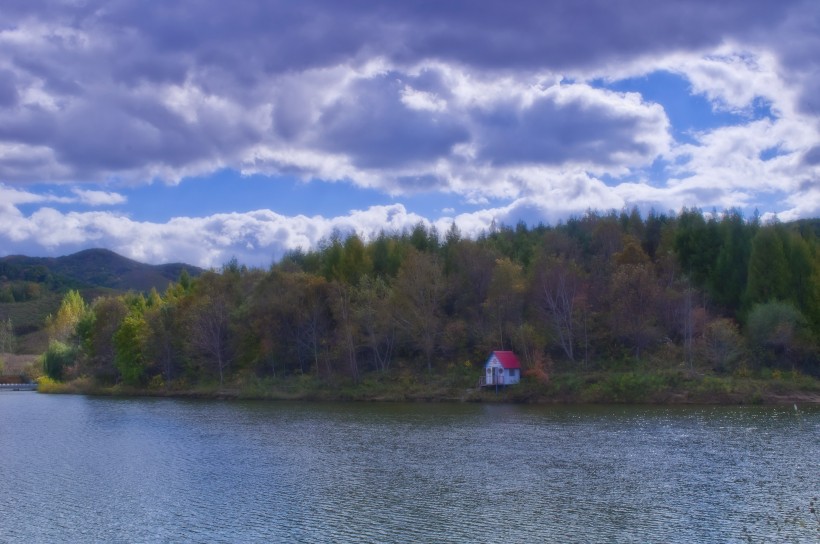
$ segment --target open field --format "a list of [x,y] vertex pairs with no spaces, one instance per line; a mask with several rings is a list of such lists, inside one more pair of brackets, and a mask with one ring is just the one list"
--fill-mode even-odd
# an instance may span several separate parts
[[38,355],[24,354],[26,355],[19,354],[3,353],[0,354],[0,358],[3,362],[3,370],[2,374],[7,375],[17,375],[25,371],[26,367],[37,364]]

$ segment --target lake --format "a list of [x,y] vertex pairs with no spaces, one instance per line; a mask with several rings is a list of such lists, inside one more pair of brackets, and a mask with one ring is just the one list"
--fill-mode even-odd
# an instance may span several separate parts
[[100,398],[3,391],[0,395],[0,542],[454,542],[818,542],[820,524],[807,513],[810,500],[820,494],[820,407],[571,406],[567,407],[517,405],[257,402]]

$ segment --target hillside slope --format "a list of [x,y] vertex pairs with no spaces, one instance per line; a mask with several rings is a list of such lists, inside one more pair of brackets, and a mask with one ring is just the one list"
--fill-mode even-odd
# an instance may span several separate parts
[[148,292],[152,288],[162,291],[172,282],[178,280],[183,270],[187,270],[192,277],[202,273],[203,269],[181,263],[154,265],[145,264],[127,258],[105,249],[90,249],[66,256],[51,258],[21,256],[17,255],[0,258],[0,281],[24,280],[39,283],[46,283],[50,282],[54,285],[81,288],[99,287],[125,291],[131,290]]
[[43,328],[46,316],[56,311],[65,292],[70,289],[78,289],[88,303],[100,295],[128,291],[147,292],[154,288],[162,292],[173,282],[178,281],[184,269],[192,278],[202,273],[204,269],[180,263],[150,265],[131,260],[106,249],[90,249],[66,256],[53,258],[33,257],[17,255],[0,258],[0,322],[11,320],[17,340],[16,352],[21,353],[37,353],[42,351],[47,343]]

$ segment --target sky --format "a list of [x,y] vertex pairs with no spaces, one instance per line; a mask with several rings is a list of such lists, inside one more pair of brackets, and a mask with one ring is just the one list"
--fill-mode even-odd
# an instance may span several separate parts
[[179,0],[4,0],[0,20],[0,255],[59,256],[98,246],[147,263],[183,262],[216,269],[233,258],[250,266],[267,267],[291,249],[311,249],[334,233],[355,233],[367,240],[382,231],[403,231],[421,222],[445,232],[454,222],[464,236],[476,236],[494,224],[553,224],[594,211],[632,209],[672,213],[694,206],[708,212],[732,209],[781,221],[820,216],[820,4],[815,0],[515,0],[345,0]]

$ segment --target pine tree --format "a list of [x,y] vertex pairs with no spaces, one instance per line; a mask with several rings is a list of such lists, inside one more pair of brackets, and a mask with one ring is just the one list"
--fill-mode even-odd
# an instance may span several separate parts
[[790,273],[782,238],[779,233],[777,226],[769,226],[759,230],[753,240],[749,263],[747,288],[746,293],[746,304],[750,307],[755,304],[779,300],[785,300],[789,298]]

